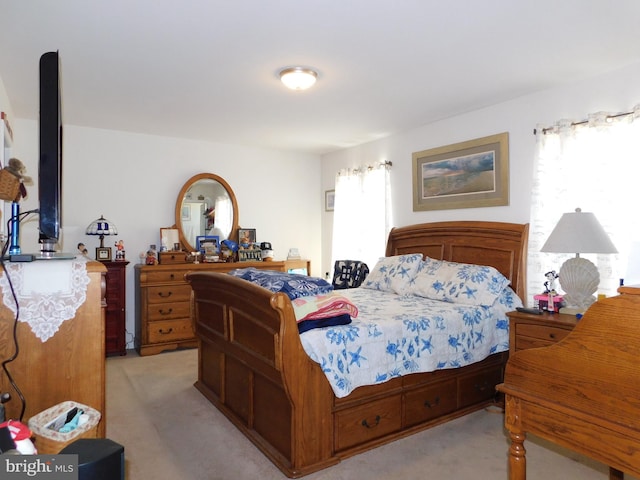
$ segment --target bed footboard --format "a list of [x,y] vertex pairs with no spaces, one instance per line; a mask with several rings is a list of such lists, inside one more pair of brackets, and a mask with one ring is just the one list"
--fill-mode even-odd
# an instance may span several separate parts
[[333,425],[331,421],[333,394],[322,372],[302,349],[294,313],[288,297],[280,293],[274,294],[258,286],[226,274],[212,273],[191,273],[186,276],[193,289],[194,330],[199,342],[198,379],[195,386],[289,477],[298,477],[339,462],[333,455]]

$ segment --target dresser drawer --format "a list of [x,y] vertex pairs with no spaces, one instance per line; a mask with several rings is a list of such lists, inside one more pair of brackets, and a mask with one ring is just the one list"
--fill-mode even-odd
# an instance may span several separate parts
[[335,447],[337,451],[343,450],[372,440],[401,429],[401,396],[397,395],[371,403],[335,413],[336,429],[336,442]]
[[498,366],[493,369],[464,376],[459,379],[458,390],[459,397],[458,400],[458,407],[460,408],[484,401],[493,399],[496,394],[495,386],[503,381],[502,366]]
[[183,270],[177,271],[165,271],[145,272],[143,275],[145,284],[170,283],[177,282],[182,283],[186,283],[184,276],[187,272]]
[[175,285],[169,285],[150,287],[147,288],[147,300],[149,304],[163,303],[186,302],[190,301],[192,291],[190,285],[186,284],[179,284]]
[[170,320],[170,319],[190,317],[191,313],[190,302],[166,302],[161,303],[154,303],[148,305],[147,313],[149,321]]
[[188,263],[188,258],[189,254],[185,252],[173,251],[167,252],[159,252],[159,262],[161,265],[170,264],[184,264]]
[[431,385],[411,391],[405,394],[405,426],[409,426],[420,423],[447,413],[454,411],[457,406],[456,380],[452,379],[447,381]]
[[528,337],[535,340],[540,340],[544,342],[544,344],[550,344],[555,343],[561,340],[569,334],[571,330],[559,327],[540,324],[518,323],[516,325],[516,337],[522,337],[520,336]]
[[148,339],[149,343],[158,343],[174,341],[174,340],[187,339],[194,337],[194,335],[190,318],[183,318],[185,319],[168,320],[151,322],[147,325],[148,333]]

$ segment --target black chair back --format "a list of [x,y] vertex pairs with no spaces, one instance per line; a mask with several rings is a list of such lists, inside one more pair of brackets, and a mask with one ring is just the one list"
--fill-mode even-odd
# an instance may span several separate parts
[[334,290],[352,288],[356,288],[360,286],[365,279],[369,272],[367,264],[361,261],[353,260],[337,260],[334,265],[334,273],[332,283]]

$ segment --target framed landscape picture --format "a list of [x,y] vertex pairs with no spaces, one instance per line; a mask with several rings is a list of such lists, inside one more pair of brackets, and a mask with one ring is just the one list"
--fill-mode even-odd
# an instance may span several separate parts
[[413,153],[413,211],[501,206],[509,204],[509,185],[508,132],[446,146]]

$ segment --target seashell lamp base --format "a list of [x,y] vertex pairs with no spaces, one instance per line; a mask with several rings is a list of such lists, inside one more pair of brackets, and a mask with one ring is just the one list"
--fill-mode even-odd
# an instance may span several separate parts
[[594,295],[598,288],[600,281],[599,273],[596,266],[590,261],[584,258],[579,257],[575,257],[564,262],[559,271],[559,282],[562,289],[565,293],[564,298],[568,308],[581,312],[585,312],[596,299]]

